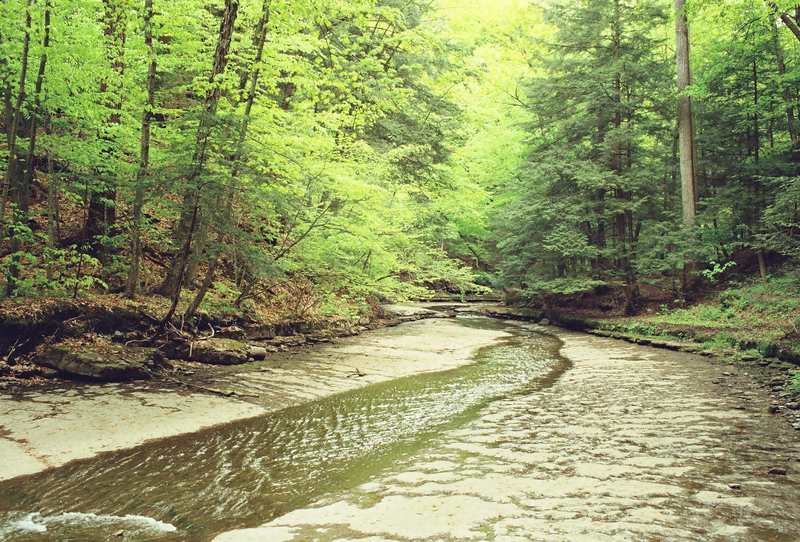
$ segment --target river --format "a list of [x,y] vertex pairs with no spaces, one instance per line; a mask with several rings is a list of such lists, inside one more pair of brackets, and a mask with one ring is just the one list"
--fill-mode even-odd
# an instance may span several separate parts
[[[475,540],[800,540],[799,444],[796,434],[766,414],[760,391],[739,387],[737,376],[694,356],[664,352],[576,334],[554,335],[540,327],[466,316],[458,319],[458,325],[470,330],[503,330],[503,338],[480,350],[470,364],[442,372],[421,374],[374,384],[253,418],[79,461],[34,475],[0,482],[0,539],[19,541],[60,540],[216,541]],[[769,473],[776,468],[787,469],[787,475]]]

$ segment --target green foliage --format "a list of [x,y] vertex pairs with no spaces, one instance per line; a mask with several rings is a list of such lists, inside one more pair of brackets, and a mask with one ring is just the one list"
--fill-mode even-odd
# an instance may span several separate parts
[[[271,1],[267,43],[257,66],[254,36],[264,9],[260,1],[240,4],[226,69],[210,81],[209,72],[217,43],[222,1],[202,6],[194,0],[154,1],[154,55],[157,63],[155,106],[146,106],[149,53],[144,37],[144,4],[115,0],[53,0],[49,50],[42,43],[45,2],[33,4],[29,67],[48,54],[42,92],[36,97],[34,76],[28,72],[22,118],[31,127],[35,99],[40,99],[50,124],[40,123],[32,174],[59,189],[55,246],[29,228],[53,221],[41,198],[10,226],[10,237],[21,250],[3,251],[4,272],[19,297],[122,287],[132,258],[130,236],[134,192],[142,185],[145,194],[142,227],[146,287],[154,287],[165,270],[151,266],[159,261],[174,266],[183,245],[177,224],[188,203],[197,200],[199,220],[191,247],[195,272],[185,283],[196,286],[206,265],[219,255],[221,261],[204,305],[207,310],[229,313],[253,301],[283,303],[282,294],[269,294],[276,284],[302,283],[308,304],[291,309],[298,317],[321,311],[362,311],[366,297],[390,300],[425,297],[435,288],[462,293],[486,291],[475,283],[474,267],[489,271],[485,211],[488,193],[465,175],[464,170],[490,156],[476,144],[487,139],[486,119],[500,117],[511,127],[509,109],[495,105],[499,91],[490,88],[499,72],[513,83],[513,67],[525,62],[507,43],[477,46],[478,33],[465,32],[451,11],[421,0]],[[25,0],[12,0],[2,5],[0,75],[9,94],[21,74]],[[149,163],[143,177],[138,177],[143,113],[152,114]],[[258,69],[253,104],[246,106],[246,83]],[[515,56],[492,67],[477,65],[488,55]],[[236,192],[230,208],[223,203],[229,192]],[[23,134],[19,152],[24,156],[27,142]],[[510,25],[500,17],[490,27]],[[492,164],[479,165],[485,176]],[[219,97],[211,108],[207,97]]]
[[800,394],[800,371],[795,371],[792,376],[790,382],[790,390],[797,394]]
[[591,292],[597,288],[606,284],[602,281],[582,278],[560,278],[557,279],[527,283],[529,284],[524,293],[531,297],[543,294],[555,294],[568,295]]
[[102,266],[99,260],[78,249],[74,244],[66,248],[46,249],[39,255],[24,251],[12,252],[0,260],[0,273],[8,277],[13,268],[19,277],[14,282],[15,289],[13,293],[14,297],[53,296],[74,296],[107,286],[106,282],[101,278]]
[[[635,280],[636,267],[653,268],[652,263],[636,262],[641,231],[650,226],[649,220],[671,220],[670,209],[654,205],[658,192],[655,180],[664,176],[672,114],[670,110],[671,62],[660,52],[664,40],[652,27],[668,22],[664,2],[617,2],[596,0],[591,2],[553,2],[544,14],[554,30],[554,37],[535,48],[530,63],[538,67],[529,74],[526,89],[527,105],[534,114],[528,127],[531,142],[527,162],[502,186],[506,197],[494,216],[503,274],[510,285],[537,284],[536,290],[553,279],[607,281],[621,278],[629,283]],[[564,291],[559,282],[552,282],[553,292]]]
[[668,312],[654,318],[655,321],[680,325],[695,326],[704,326],[727,327],[742,325],[743,321],[738,316],[737,312],[730,308],[713,304],[699,304],[687,309],[679,309]]
[[632,321],[618,324],[612,323],[604,325],[603,328],[609,331],[616,332],[642,337],[658,337],[662,336],[662,331],[655,324],[647,322]]
[[[71,0],[32,3],[30,29],[26,25],[26,0],[8,0],[0,5],[0,81],[7,101],[0,122],[5,129],[19,116],[18,163],[9,170],[9,213],[0,240],[0,260],[8,294],[26,296],[122,289],[134,260],[133,232],[139,232],[143,248],[143,288],[155,291],[188,246],[186,287],[201,292],[205,269],[212,268],[206,310],[230,312],[275,302],[294,315],[363,315],[367,299],[394,300],[428,297],[434,289],[459,294],[486,292],[487,286],[522,291],[527,298],[586,293],[601,285],[623,285],[628,307],[633,310],[641,276],[678,290],[688,261],[707,285],[729,278],[742,252],[767,254],[767,262],[800,258],[800,164],[790,137],[788,108],[797,117],[796,96],[800,81],[800,50],[788,29],[776,25],[767,3],[690,1],[696,125],[698,137],[699,209],[696,228],[681,227],[679,177],[674,149],[675,105],[672,4],[664,0],[555,0],[542,5],[524,0],[409,0],[271,0],[266,44],[258,62],[256,38],[265,4],[239,3],[225,69],[212,75],[224,1],[154,0],[153,48],[146,46],[144,2]],[[717,311],[672,314],[677,321],[751,322],[743,313],[797,318],[793,298],[748,287],[747,293],[728,293]],[[21,109],[13,112],[26,32],[30,46]],[[148,165],[141,173],[143,118],[152,121]],[[156,59],[155,103],[149,106],[148,67]],[[136,190],[144,193],[141,226],[133,221]],[[50,44],[44,42],[44,10],[51,9]],[[36,66],[46,61],[38,92]]]
[[[665,38],[673,33],[668,3],[601,0],[582,2],[563,0],[548,3],[544,13],[549,30],[531,47],[525,97],[519,101],[533,116],[524,119],[528,133],[527,158],[502,179],[491,221],[503,285],[525,288],[527,283],[560,278],[585,278],[624,282],[635,288],[640,275],[681,288],[685,265],[690,262],[707,285],[729,278],[740,255],[753,250],[797,259],[800,235],[798,165],[790,136],[787,107],[798,130],[797,106],[786,97],[795,96],[800,77],[796,39],[783,25],[777,25],[768,3],[703,1],[688,2],[695,81],[688,93],[694,98],[699,154],[699,209],[696,228],[682,228],[677,154],[673,148],[675,113],[674,53]],[[785,74],[777,58],[784,59]]]
[[722,332],[716,334],[710,339],[703,342],[703,345],[709,350],[727,352],[738,347],[739,341],[731,333]]
[[736,266],[736,263],[732,261],[725,262],[724,264],[719,264],[721,263],[715,261],[711,261],[708,269],[701,270],[700,274],[710,282],[716,282],[719,276],[723,274],[730,269]]
[[800,177],[779,177],[768,180],[768,186],[773,195],[764,212],[763,227],[763,233],[756,236],[760,245],[776,252],[800,260],[800,237],[798,233],[800,229],[800,213],[797,202],[800,201]]
[[767,343],[797,333],[796,321],[800,316],[800,286],[796,272],[770,277],[767,281],[744,284],[724,290],[711,302],[698,304],[689,308],[667,311],[650,319],[654,322],[675,325],[699,327],[725,331],[735,334],[740,341],[762,340]]

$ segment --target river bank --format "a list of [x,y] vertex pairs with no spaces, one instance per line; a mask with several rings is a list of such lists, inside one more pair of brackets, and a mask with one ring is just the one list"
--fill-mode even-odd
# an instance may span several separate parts
[[[434,371],[442,371],[470,363],[478,350],[508,336],[504,331],[469,329],[451,319],[409,321],[398,327],[387,327],[365,332],[359,336],[341,339],[336,343],[272,354],[267,361],[224,367],[185,363],[183,377],[193,385],[189,388],[161,380],[112,384],[76,383],[0,396],[0,480],[30,474],[109,451],[133,447],[152,440],[196,431],[216,425],[265,414],[294,405],[387,380]],[[398,306],[392,309],[400,318],[415,319],[431,315],[419,308]]]
[[237,365],[263,360],[270,355],[313,344],[327,343],[371,330],[426,318],[445,318],[448,314],[396,305],[393,313],[375,302],[353,314],[343,306],[339,314],[299,315],[292,311],[258,312],[228,312],[221,310],[201,314],[190,322],[162,322],[155,315],[163,313],[165,300],[157,296],[141,297],[133,301],[113,294],[89,300],[42,298],[33,303],[8,302],[0,306],[0,389],[15,393],[25,390],[45,389],[72,381],[82,381],[98,383],[152,380],[167,384],[176,382],[175,373],[184,373],[182,365],[198,362],[198,370],[206,366]]
[[[507,320],[539,321],[547,315],[550,323],[600,336],[639,344],[703,355],[732,363],[743,374],[770,395],[769,413],[785,415],[796,429],[800,429],[799,397],[786,387],[795,366],[785,362],[729,356],[705,348],[703,344],[663,337],[649,337],[621,331],[618,321],[570,318],[559,321],[557,315],[489,303],[463,305],[434,302],[388,307],[390,316],[383,325],[404,325],[395,331],[388,327],[370,330],[359,336],[341,339],[335,344],[314,346],[306,341],[291,343],[285,351],[270,354],[268,360],[227,367],[181,361],[177,368],[178,379],[160,378],[150,381],[103,384],[88,382],[58,382],[0,395],[0,480],[37,472],[105,452],[133,447],[151,441],[252,417],[366,385],[425,372],[446,370],[471,362],[474,353],[504,337],[505,333],[469,330],[441,318],[459,313],[474,313]],[[443,338],[439,341],[430,339],[429,331],[434,330]],[[156,416],[159,424],[149,423]]]
[[[800,429],[800,398],[790,385],[796,366],[781,360],[737,354],[728,346],[727,350],[711,349],[707,342],[685,340],[687,335],[668,336],[657,328],[646,327],[634,320],[579,318],[490,303],[462,305],[432,302],[388,307],[388,317],[373,326],[393,326],[404,323],[401,336],[379,346],[373,345],[397,333],[383,329],[367,331],[364,338],[341,339],[339,344],[317,348],[307,348],[316,343],[296,334],[287,338],[281,352],[271,353],[267,362],[252,362],[230,368],[182,361],[173,368],[172,377],[122,384],[54,381],[0,396],[0,460],[0,480],[28,474],[107,451],[132,447],[148,441],[255,416],[356,387],[421,372],[445,370],[469,362],[474,352],[503,336],[484,333],[471,337],[458,326],[439,321],[415,324],[407,322],[468,312],[500,319],[538,321],[637,344],[703,355],[734,363],[770,395],[769,412],[786,416],[795,429]],[[429,341],[414,345],[429,324],[450,337],[438,345]],[[436,353],[460,351],[458,357],[447,360]],[[377,358],[391,359],[391,363],[376,365]],[[154,416],[158,416],[159,425],[147,423]],[[651,328],[649,336],[641,332]]]

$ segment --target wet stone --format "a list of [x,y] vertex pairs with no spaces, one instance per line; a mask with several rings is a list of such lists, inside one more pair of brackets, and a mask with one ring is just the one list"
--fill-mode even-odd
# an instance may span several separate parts
[[267,348],[256,346],[249,346],[249,355],[251,359],[258,360],[263,360],[267,358],[268,352]]
[[213,338],[194,342],[177,344],[169,355],[182,359],[217,365],[234,365],[246,363],[251,359],[251,348],[247,343],[233,339],[219,338]]
[[74,377],[87,378],[110,382],[132,380],[148,378],[151,370],[155,369],[156,350],[151,348],[135,347],[127,347],[115,344],[105,346],[101,349],[96,349],[89,346],[85,346],[79,349],[72,345],[50,347],[35,358],[34,362],[40,365]]

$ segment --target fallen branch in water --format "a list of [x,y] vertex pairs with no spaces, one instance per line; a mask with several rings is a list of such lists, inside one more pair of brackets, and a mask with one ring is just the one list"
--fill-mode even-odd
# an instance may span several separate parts
[[156,378],[191,389],[225,397],[237,397],[258,399],[259,395],[246,394],[238,392],[221,390],[197,384],[191,383],[176,377],[168,375],[163,372],[156,372],[147,370],[151,377]]
[[347,378],[362,378],[366,376],[367,376],[367,374],[362,372],[357,368],[349,367],[353,372],[347,375]]

